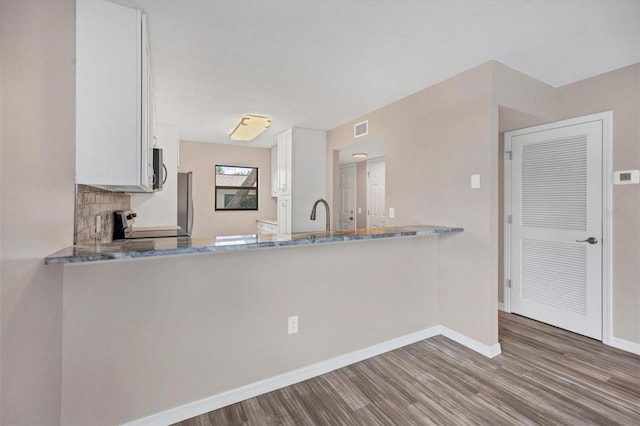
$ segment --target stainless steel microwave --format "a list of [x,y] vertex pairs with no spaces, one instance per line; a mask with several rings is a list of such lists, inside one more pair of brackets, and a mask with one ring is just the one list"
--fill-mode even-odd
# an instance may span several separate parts
[[167,171],[166,167],[163,162],[163,154],[162,149],[154,148],[153,151],[153,191],[160,191],[163,189],[163,185],[166,181],[167,177]]

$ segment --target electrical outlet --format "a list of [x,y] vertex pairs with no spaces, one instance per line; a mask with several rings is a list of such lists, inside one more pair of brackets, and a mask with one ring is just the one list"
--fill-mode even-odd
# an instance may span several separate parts
[[298,333],[298,316],[292,316],[288,317],[288,334],[294,334]]
[[102,228],[102,219],[101,215],[97,215],[95,218],[95,230],[96,234],[101,232]]

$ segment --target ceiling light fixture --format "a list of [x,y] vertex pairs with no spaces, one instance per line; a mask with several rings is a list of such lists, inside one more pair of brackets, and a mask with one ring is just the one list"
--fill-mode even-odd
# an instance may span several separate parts
[[357,152],[352,154],[352,156],[355,158],[365,158],[369,155],[367,153],[363,152]]
[[242,141],[250,141],[259,135],[265,130],[271,126],[271,119],[268,117],[252,115],[243,115],[235,128],[229,135],[230,139]]

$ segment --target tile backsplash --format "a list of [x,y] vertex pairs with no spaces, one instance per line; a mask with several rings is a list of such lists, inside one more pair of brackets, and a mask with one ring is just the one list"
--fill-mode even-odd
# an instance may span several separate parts
[[[118,192],[112,192],[85,185],[78,185],[77,190],[75,239],[75,244],[89,244],[99,242],[111,242],[113,235],[113,212],[117,210],[125,210],[130,209],[130,195]],[[95,233],[96,223],[96,216],[101,215],[102,224],[100,233]]]

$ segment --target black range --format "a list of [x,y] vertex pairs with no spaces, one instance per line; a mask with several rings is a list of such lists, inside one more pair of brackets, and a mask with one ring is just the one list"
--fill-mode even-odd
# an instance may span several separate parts
[[133,225],[138,214],[132,210],[120,210],[114,212],[114,229],[113,240],[132,239],[157,238],[186,237],[190,236],[187,232],[180,228],[178,229],[168,229],[165,227],[154,229],[134,230]]

